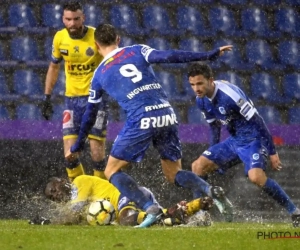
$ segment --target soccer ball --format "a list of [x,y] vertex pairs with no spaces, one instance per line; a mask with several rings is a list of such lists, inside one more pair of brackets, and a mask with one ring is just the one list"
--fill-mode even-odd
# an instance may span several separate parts
[[115,220],[116,216],[115,208],[113,206],[109,201],[104,199],[100,199],[91,203],[88,209],[87,220],[89,224],[94,226],[99,225],[108,225]]

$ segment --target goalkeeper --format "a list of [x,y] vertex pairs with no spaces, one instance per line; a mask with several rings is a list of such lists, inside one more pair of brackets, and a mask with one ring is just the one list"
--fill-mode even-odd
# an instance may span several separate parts
[[[87,205],[91,202],[101,199],[109,200],[116,210],[116,221],[119,225],[128,226],[132,226],[139,225],[146,216],[146,212],[143,211],[136,207],[136,205],[126,197],[121,195],[117,188],[107,181],[98,177],[87,175],[80,175],[71,184],[65,179],[62,178],[52,177],[47,184],[45,190],[45,196],[53,201],[62,203],[62,209],[58,209],[61,211],[51,219],[51,224],[79,224],[86,220],[86,213]],[[164,217],[163,222],[168,225],[184,224],[188,223],[188,218],[200,210],[207,210],[211,208],[213,204],[212,198],[208,197],[200,198],[187,202],[183,201],[168,209],[163,209],[164,213]],[[151,191],[144,187],[140,187],[141,191],[153,200],[153,202],[159,205]],[[43,219],[38,218],[30,222],[33,224],[39,224],[43,223]],[[210,220],[208,223],[203,222],[204,225],[210,224]],[[193,216],[193,220],[195,220],[195,216]],[[49,219],[47,222],[50,223]]]

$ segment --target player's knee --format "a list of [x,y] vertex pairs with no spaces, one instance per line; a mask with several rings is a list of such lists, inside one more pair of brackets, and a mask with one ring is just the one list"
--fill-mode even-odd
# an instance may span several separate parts
[[200,176],[203,176],[212,171],[211,169],[213,168],[213,164],[212,162],[210,163],[205,157],[201,156],[191,164],[192,172]]
[[263,170],[261,169],[251,169],[248,173],[248,177],[251,182],[256,185],[260,187],[263,187],[265,184],[267,180],[267,178]]

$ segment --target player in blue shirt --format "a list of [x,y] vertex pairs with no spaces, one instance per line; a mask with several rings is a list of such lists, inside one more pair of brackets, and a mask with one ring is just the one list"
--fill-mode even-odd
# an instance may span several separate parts
[[225,191],[219,187],[212,187],[198,176],[190,171],[181,171],[181,160],[182,154],[180,141],[178,135],[177,120],[173,109],[168,101],[166,94],[157,80],[150,63],[178,63],[202,60],[211,60],[216,58],[233,47],[228,45],[206,53],[168,50],[170,51],[159,51],[144,45],[135,45],[122,48],[118,47],[120,39],[114,27],[108,24],[102,24],[96,27],[95,38],[99,53],[103,55],[104,59],[96,70],[92,80],[89,101],[82,122],[78,139],[66,155],[67,159],[71,160],[83,149],[86,137],[96,117],[96,105],[101,101],[104,91],[117,101],[127,114],[126,123],[116,139],[112,148],[105,171],[106,178],[125,196],[132,200],[148,214],[146,218],[138,227],[147,227],[159,219],[162,213],[159,208],[140,191],[134,179],[120,170],[132,162],[140,162],[151,143],[159,152],[163,171],[168,181],[185,188],[191,189],[195,198],[201,197],[203,191],[209,196],[223,200]]
[[[192,163],[192,171],[202,177],[215,170],[222,172],[240,162],[244,162],[245,174],[251,182],[262,188],[261,189],[286,209],[292,216],[293,225],[296,227],[300,225],[300,210],[293,203],[278,183],[266,176],[267,158],[269,158],[272,169],[279,171],[283,167],[277,153],[271,136],[265,124],[263,119],[258,113],[253,103],[238,86],[225,81],[214,80],[212,70],[208,65],[201,63],[191,63],[188,68],[188,75],[190,84],[196,95],[196,102],[198,107],[211,127],[211,145],[197,160]],[[219,143],[221,124],[225,125],[230,135],[226,140]]]

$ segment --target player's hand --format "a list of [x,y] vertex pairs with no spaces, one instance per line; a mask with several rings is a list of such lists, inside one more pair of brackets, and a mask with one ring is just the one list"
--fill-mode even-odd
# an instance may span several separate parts
[[273,154],[275,155],[270,155],[270,161],[272,169],[276,171],[280,171],[282,168],[283,167],[278,155],[279,154]]
[[50,119],[53,113],[53,108],[50,98],[51,100],[51,95],[45,95],[44,99],[42,103],[42,114],[45,119],[48,120]]
[[78,158],[78,154],[80,154],[78,152],[74,153],[73,154],[70,150],[70,148],[65,155],[65,157],[68,161],[72,161]]
[[225,52],[226,51],[232,51],[233,46],[231,45],[225,45],[227,46],[223,46],[219,48],[220,50],[219,56],[222,56]]

